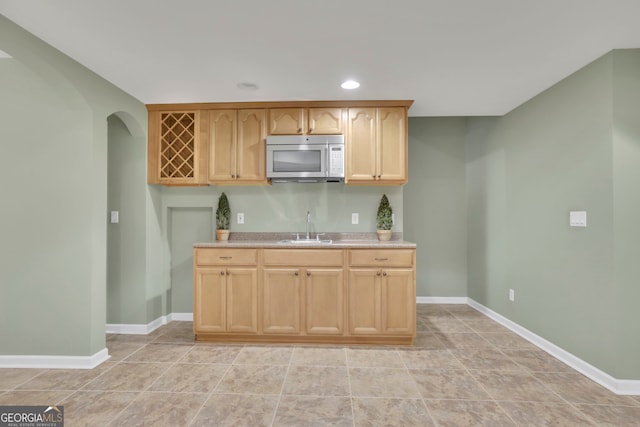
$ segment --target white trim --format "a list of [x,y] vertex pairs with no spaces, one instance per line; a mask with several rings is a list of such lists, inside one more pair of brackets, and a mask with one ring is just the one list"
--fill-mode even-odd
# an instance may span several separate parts
[[631,380],[617,379],[550,342],[525,328],[486,307],[470,298],[468,298],[468,305],[516,333],[538,347],[571,367],[614,393],[621,395],[640,395],[640,380]]
[[91,356],[51,356],[45,355],[41,356],[31,355],[22,355],[10,356],[0,355],[0,368],[34,368],[57,369],[92,369],[109,359],[108,349],[104,348]]
[[172,313],[158,318],[147,324],[106,324],[106,333],[111,334],[122,334],[145,335],[152,332],[161,326],[173,321],[193,321],[193,313]]
[[467,304],[468,298],[466,297],[417,297],[416,302],[420,304]]
[[193,313],[172,313],[168,316],[170,320],[171,321],[193,321]]

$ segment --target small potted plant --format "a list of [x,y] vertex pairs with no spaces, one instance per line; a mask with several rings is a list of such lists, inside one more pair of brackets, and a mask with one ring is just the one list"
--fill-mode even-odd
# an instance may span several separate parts
[[218,206],[216,212],[216,239],[219,240],[224,241],[228,240],[230,231],[229,232],[230,220],[230,210],[228,198],[223,191],[218,200]]
[[387,241],[391,239],[392,232],[391,230],[393,223],[392,213],[393,213],[392,209],[387,198],[386,194],[383,194],[377,212],[376,221],[379,240],[383,241]]

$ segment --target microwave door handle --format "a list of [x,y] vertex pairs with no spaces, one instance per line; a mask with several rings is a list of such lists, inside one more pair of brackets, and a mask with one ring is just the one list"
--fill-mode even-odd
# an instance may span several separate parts
[[331,172],[329,170],[331,166],[331,155],[330,146],[327,142],[325,152],[326,161],[325,168],[325,177],[328,178],[330,174],[329,172]]

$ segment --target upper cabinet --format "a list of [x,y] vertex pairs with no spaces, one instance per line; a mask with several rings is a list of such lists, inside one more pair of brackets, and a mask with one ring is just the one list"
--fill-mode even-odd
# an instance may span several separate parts
[[209,115],[209,163],[208,184],[266,184],[265,155],[266,118],[265,109],[241,109],[237,110],[210,110]]
[[322,135],[345,134],[345,183],[353,185],[401,185],[407,182],[407,110],[413,101],[288,101],[282,102],[209,103],[193,104],[149,104],[148,184],[192,186],[217,184],[222,185],[262,185],[270,183],[266,176],[266,135]]
[[346,139],[346,168],[345,180],[348,184],[379,185],[399,185],[407,182],[407,147],[408,143],[407,124],[407,109],[403,107],[368,107],[364,108],[349,108]]
[[148,172],[148,182],[153,184],[176,185],[198,185],[202,183],[204,171],[200,162],[201,156],[200,111],[150,111],[149,116]]
[[269,109],[269,135],[275,135],[332,134],[341,134],[344,132],[343,125],[346,115],[346,109],[337,107],[317,107],[313,108],[273,108]]

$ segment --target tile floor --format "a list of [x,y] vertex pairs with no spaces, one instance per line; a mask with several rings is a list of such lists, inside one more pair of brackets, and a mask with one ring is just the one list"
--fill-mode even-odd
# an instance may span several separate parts
[[231,345],[194,343],[190,322],[173,322],[146,336],[108,335],[107,343],[112,359],[91,370],[0,369],[0,405],[64,405],[66,426],[337,426],[640,426],[640,396],[618,396],[601,387],[470,307],[463,305],[417,305],[417,336],[413,348],[389,347],[266,345]]

